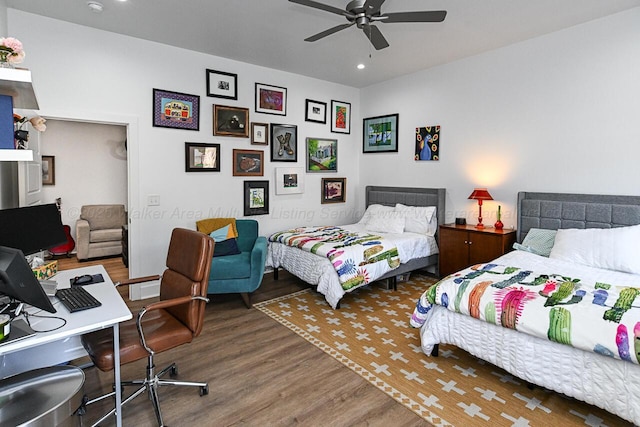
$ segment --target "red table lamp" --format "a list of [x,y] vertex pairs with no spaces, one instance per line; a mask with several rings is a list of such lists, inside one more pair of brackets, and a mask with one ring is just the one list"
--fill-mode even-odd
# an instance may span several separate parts
[[489,193],[486,188],[476,188],[468,198],[469,199],[477,200],[478,202],[479,210],[478,223],[475,228],[481,229],[485,228],[482,222],[482,206],[483,200],[493,200],[492,196]]

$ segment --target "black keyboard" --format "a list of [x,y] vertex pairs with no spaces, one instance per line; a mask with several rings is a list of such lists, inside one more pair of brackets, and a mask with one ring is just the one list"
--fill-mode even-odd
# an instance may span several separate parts
[[56,296],[71,313],[101,306],[102,304],[85,289],[78,286],[79,287],[66,288],[57,290]]

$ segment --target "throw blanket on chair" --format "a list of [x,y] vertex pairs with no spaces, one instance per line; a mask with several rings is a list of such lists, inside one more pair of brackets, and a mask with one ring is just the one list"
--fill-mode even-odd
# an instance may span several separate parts
[[351,290],[374,280],[399,266],[400,262],[397,248],[393,242],[383,240],[381,236],[365,233],[351,232],[335,226],[325,226],[323,227],[302,227],[275,233],[269,237],[269,241],[283,244],[301,249],[318,255],[327,257],[337,272],[341,284],[344,290]]

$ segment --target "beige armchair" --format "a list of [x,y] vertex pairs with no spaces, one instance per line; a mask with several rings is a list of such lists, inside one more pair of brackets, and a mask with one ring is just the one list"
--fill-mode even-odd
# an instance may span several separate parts
[[78,260],[85,260],[92,258],[120,255],[122,252],[122,226],[126,224],[126,214],[124,205],[86,205],[81,208],[80,220],[79,218],[76,223],[76,241],[77,256]]

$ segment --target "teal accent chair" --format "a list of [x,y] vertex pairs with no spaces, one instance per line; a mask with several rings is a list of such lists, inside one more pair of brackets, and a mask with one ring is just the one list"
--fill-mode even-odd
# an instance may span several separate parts
[[258,235],[258,221],[249,219],[236,219],[236,226],[238,233],[237,243],[241,254],[213,257],[208,285],[208,294],[240,293],[247,307],[251,308],[250,294],[258,288],[261,284],[263,277],[267,252],[267,241],[266,237]]

